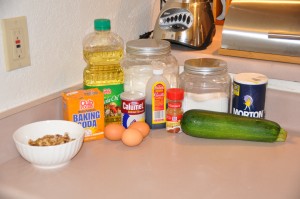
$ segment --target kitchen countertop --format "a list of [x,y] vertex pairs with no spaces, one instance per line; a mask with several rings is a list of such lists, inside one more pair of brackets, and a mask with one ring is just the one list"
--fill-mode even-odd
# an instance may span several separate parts
[[191,137],[183,133],[177,134],[171,134],[162,129],[151,131],[149,136],[137,147],[127,147],[118,141],[100,140],[84,143],[81,150],[68,165],[55,169],[41,169],[33,166],[22,158],[18,157],[0,165],[0,198],[37,199],[67,198],[78,199],[87,198],[91,199],[96,198],[141,198],[145,199],[160,198],[187,199],[197,198],[214,199],[218,198],[231,199],[263,199],[267,198],[278,199],[300,199],[300,158],[299,154],[300,148],[300,133],[289,132],[287,142],[275,143],[266,143],[230,140],[212,140]]

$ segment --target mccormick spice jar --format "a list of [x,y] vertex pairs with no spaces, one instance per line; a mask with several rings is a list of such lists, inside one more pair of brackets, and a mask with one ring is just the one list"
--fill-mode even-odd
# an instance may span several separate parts
[[181,127],[180,123],[183,115],[182,105],[182,101],[184,98],[184,90],[179,88],[171,88],[167,90],[168,107],[166,113],[166,128],[167,132],[173,133],[177,133],[181,132]]
[[183,111],[187,111],[191,109],[198,109],[214,111],[221,112],[229,113],[230,95],[231,83],[231,79],[227,71],[227,63],[223,60],[211,58],[201,58],[199,59],[190,59],[185,61],[184,66],[184,71],[180,74],[179,79],[179,87],[184,89]]
[[232,110],[232,114],[244,116],[249,117],[260,118],[264,118],[265,114],[264,108],[265,104],[266,89],[267,85],[268,79],[265,75],[256,73],[241,73],[234,76],[233,81],[233,89]]

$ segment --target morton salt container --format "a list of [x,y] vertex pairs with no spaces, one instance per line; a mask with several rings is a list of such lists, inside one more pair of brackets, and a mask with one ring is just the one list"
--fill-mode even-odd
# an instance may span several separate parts
[[180,74],[179,79],[179,87],[185,90],[183,104],[182,106],[184,111],[192,109],[198,109],[214,111],[221,112],[229,112],[230,99],[231,79],[227,71],[227,63],[223,60],[211,58],[200,58],[198,59],[190,59],[185,61],[184,66],[184,71]]
[[238,73],[233,78],[233,88],[232,109],[232,113],[236,115],[240,115],[248,117],[260,118],[264,118],[265,114],[264,108],[265,102],[266,91],[268,79],[265,75],[257,73]]
[[126,42],[126,53],[125,57],[121,60],[121,65],[124,71],[124,90],[127,91],[133,90],[134,91],[139,91],[145,93],[146,85],[153,73],[153,67],[159,66],[164,70],[163,76],[168,80],[171,87],[177,87],[178,83],[178,77],[179,69],[177,61],[175,57],[171,53],[170,42],[164,40],[146,39],[139,39]]

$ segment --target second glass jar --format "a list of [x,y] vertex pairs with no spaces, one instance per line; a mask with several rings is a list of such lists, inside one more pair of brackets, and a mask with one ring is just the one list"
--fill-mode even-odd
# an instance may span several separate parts
[[183,110],[186,111],[192,109],[198,109],[214,111],[221,112],[229,112],[230,99],[231,87],[231,79],[228,73],[227,64],[225,61],[219,59],[209,58],[200,58],[198,59],[190,59],[185,61],[184,66],[184,70],[179,76],[179,87],[184,89],[185,93],[183,103]]

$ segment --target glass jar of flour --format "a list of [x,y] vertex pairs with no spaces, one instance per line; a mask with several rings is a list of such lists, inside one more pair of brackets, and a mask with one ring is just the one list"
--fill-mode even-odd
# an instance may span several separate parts
[[201,58],[199,59],[190,59],[185,61],[184,66],[184,70],[179,76],[179,87],[184,89],[185,93],[183,103],[183,110],[186,111],[192,109],[198,109],[214,111],[227,113],[229,110],[230,99],[231,79],[227,71],[227,63],[223,60],[211,58]]
[[153,73],[153,68],[162,68],[164,72],[163,71],[163,76],[169,81],[170,87],[178,87],[178,79],[179,69],[177,61],[175,57],[171,55],[170,42],[164,40],[146,39],[139,39],[126,42],[126,54],[121,62],[124,72],[124,91],[139,91],[145,93],[146,85]]

